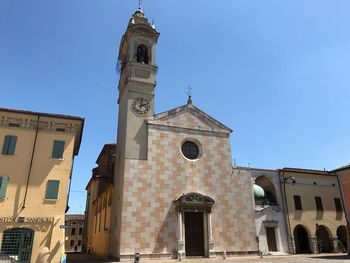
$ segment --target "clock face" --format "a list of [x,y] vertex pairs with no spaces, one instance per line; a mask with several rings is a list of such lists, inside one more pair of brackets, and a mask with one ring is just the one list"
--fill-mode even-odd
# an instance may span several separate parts
[[135,99],[134,98],[133,104],[132,102],[131,108],[134,113],[139,116],[143,116],[144,115],[148,112],[150,108],[150,104],[148,100],[145,98],[140,97]]

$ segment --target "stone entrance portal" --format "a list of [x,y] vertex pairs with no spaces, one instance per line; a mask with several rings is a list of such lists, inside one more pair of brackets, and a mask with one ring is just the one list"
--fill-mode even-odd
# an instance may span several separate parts
[[189,193],[176,199],[174,202],[176,204],[178,217],[178,255],[179,259],[183,256],[202,256],[209,257],[214,245],[212,234],[211,219],[211,208],[215,201],[211,198],[198,193]]

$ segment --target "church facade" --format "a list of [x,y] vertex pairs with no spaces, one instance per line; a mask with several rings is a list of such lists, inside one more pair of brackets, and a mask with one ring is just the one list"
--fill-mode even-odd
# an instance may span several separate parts
[[102,250],[90,243],[88,237],[87,246],[98,255],[109,255],[119,260],[130,259],[138,252],[142,258],[152,259],[161,258],[178,258],[192,256],[210,257],[249,254],[257,254],[258,249],[256,239],[254,203],[250,173],[242,171],[239,175],[233,172],[230,142],[231,129],[227,127],[193,105],[191,99],[184,105],[159,114],[154,114],[154,92],[156,84],[156,45],[159,34],[149,22],[140,9],[131,17],[126,31],[122,38],[118,58],[120,63],[118,132],[115,156],[109,235],[105,235],[109,245]]

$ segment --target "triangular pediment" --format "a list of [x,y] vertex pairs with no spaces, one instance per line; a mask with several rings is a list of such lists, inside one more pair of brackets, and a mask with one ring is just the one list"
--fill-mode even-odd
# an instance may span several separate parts
[[148,123],[156,125],[161,125],[171,127],[185,128],[186,129],[208,131],[215,132],[228,133],[232,132],[232,130],[218,121],[211,117],[207,114],[191,104],[187,104],[182,106],[154,115],[152,120],[148,120]]
[[275,215],[280,213],[281,211],[279,207],[277,206],[266,206],[264,207],[255,207],[255,211],[258,212],[263,212],[264,215]]

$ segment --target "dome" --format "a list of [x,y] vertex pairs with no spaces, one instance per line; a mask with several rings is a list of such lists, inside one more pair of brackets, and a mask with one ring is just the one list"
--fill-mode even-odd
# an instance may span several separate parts
[[257,186],[254,182],[253,188],[254,194],[254,198],[264,198],[265,196],[265,192],[263,188],[258,185]]

